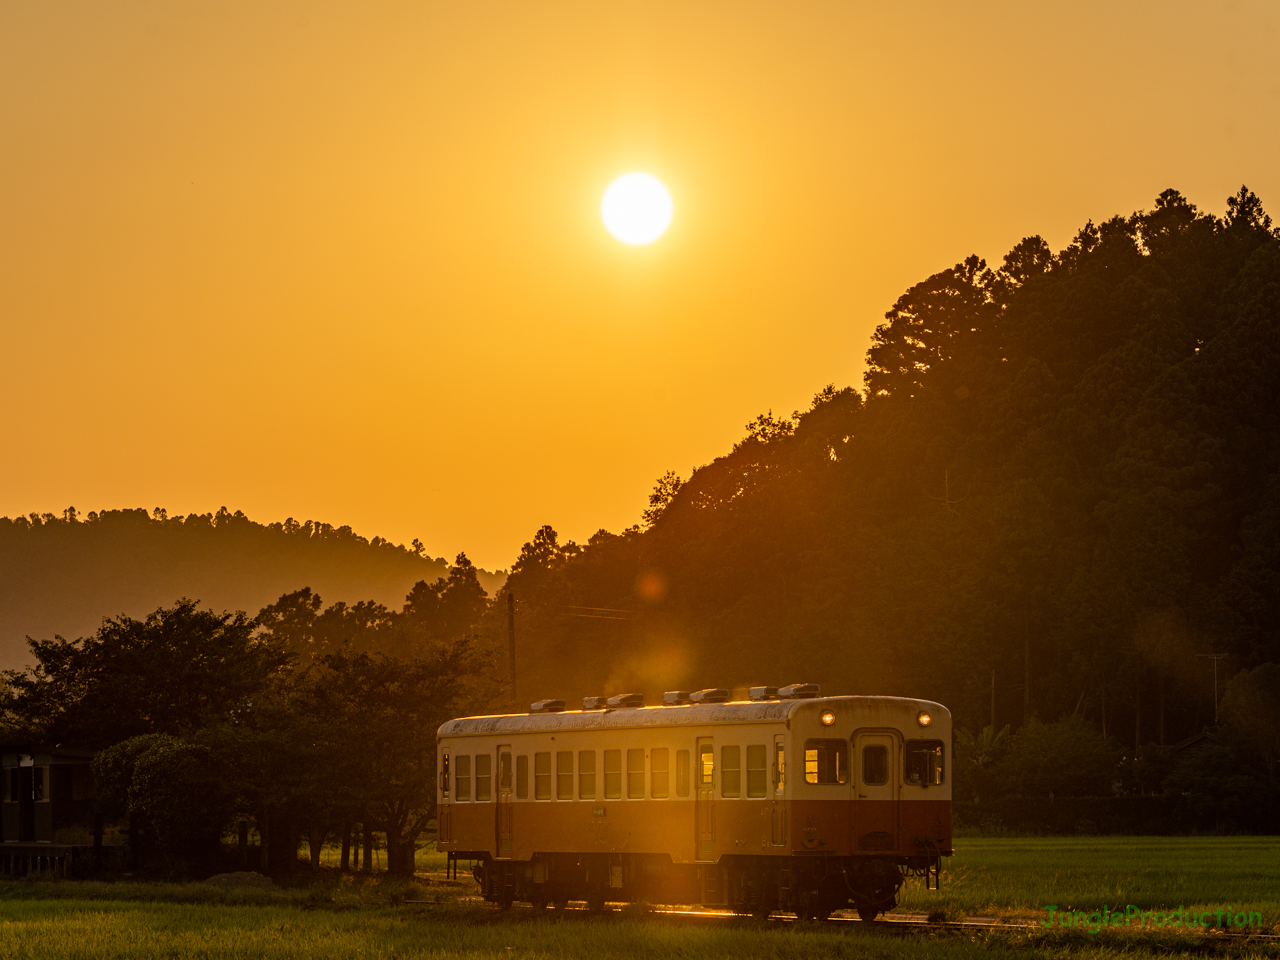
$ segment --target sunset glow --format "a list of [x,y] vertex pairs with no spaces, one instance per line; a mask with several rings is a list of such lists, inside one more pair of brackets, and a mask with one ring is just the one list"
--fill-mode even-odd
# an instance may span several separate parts
[[601,203],[601,215],[608,232],[621,242],[635,246],[647,245],[657,240],[667,231],[673,215],[672,197],[660,180],[647,173],[628,173],[616,179],[606,190]]

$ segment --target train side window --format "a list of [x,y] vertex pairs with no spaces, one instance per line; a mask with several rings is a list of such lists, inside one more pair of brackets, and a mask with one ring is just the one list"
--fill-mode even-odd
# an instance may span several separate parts
[[559,751],[556,756],[556,799],[561,800],[573,800],[573,753],[569,751]]
[[527,755],[519,755],[516,759],[516,795],[518,799],[528,799],[528,776],[529,768]]
[[669,797],[669,748],[653,748],[650,754],[651,780],[651,787],[650,794],[652,798],[660,799]]
[[455,757],[455,799],[459,801],[471,801],[471,758],[468,754]]
[[767,795],[767,754],[765,745],[748,745],[747,750],[747,797],[752,798],[761,798]]
[[741,793],[741,748],[737,746],[726,746],[722,746],[721,796],[727,798],[739,797]]
[[580,751],[578,759],[579,779],[579,799],[596,799],[596,766],[595,762],[596,756],[595,751]]
[[535,800],[551,800],[551,757],[550,752],[539,752],[534,754],[534,774]]
[[475,755],[475,771],[476,775],[475,796],[476,801],[489,801],[491,797],[491,772],[492,756],[488,754]]
[[910,784],[941,785],[945,780],[943,743],[939,740],[911,740],[906,742],[904,750],[904,772],[906,782]]
[[785,761],[785,747],[783,743],[779,742],[775,744],[775,757],[774,776],[775,792],[782,794],[785,790],[785,776],[786,772]]
[[627,749],[627,796],[631,799],[643,799],[645,795],[645,749]]
[[443,798],[448,799],[450,794],[450,756],[448,751],[444,751],[442,755],[440,779]]
[[869,745],[864,747],[862,757],[862,780],[865,785],[882,785],[888,782],[888,756],[886,747],[882,745]]
[[604,750],[604,799],[620,799],[622,795],[622,771],[620,750]]
[[846,741],[833,739],[813,739],[805,741],[805,782],[813,784],[845,784],[848,780],[848,745]]
[[676,797],[688,797],[690,792],[689,771],[689,750],[679,750],[676,754]]

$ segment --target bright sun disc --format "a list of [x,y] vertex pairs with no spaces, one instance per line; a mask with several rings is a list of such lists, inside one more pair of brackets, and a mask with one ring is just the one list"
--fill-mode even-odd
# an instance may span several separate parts
[[634,172],[619,176],[605,191],[601,205],[601,215],[608,232],[621,242],[636,246],[649,244],[660,238],[666,231],[672,219],[673,207],[671,195],[658,179],[646,173]]

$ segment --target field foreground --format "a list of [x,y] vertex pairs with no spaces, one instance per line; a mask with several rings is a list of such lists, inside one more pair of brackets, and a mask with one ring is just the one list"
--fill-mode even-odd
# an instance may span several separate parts
[[[597,960],[602,957],[743,958],[918,958],[1004,955],[1047,957],[1178,955],[1280,958],[1280,942],[1222,937],[1193,928],[1116,928],[1093,932],[1086,926],[1042,928],[1037,921],[1022,930],[896,932],[871,924],[806,924],[643,915],[633,909],[597,917],[573,910],[561,917],[518,907],[506,913],[470,899],[470,884],[446,885],[432,857],[417,884],[340,880],[282,890],[224,890],[201,884],[0,882],[0,958],[133,957],[282,958],[565,958]],[[1133,904],[1145,911],[1227,907],[1261,914],[1257,933],[1280,934],[1280,841],[1270,838],[1092,838],[1083,840],[965,839],[939,892],[906,887],[900,913],[942,912],[946,917],[991,916],[1034,921],[1048,920],[1045,904],[1086,912]]]

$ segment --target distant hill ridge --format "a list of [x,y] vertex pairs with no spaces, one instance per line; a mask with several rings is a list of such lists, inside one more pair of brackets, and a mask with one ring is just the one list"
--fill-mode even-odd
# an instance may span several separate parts
[[[448,560],[428,556],[417,539],[408,547],[377,537],[368,540],[349,527],[293,519],[262,525],[236,510],[169,518],[165,510],[126,509],[81,515],[71,506],[60,516],[49,514],[0,519],[0,670],[28,664],[25,637],[80,636],[94,633],[103,617],[122,614],[139,617],[180,597],[191,597],[216,610],[244,610],[253,614],[286,592],[309,586],[328,602],[372,599],[398,609],[415,582],[447,576]],[[478,571],[480,583],[491,595],[505,582],[506,572]]]

